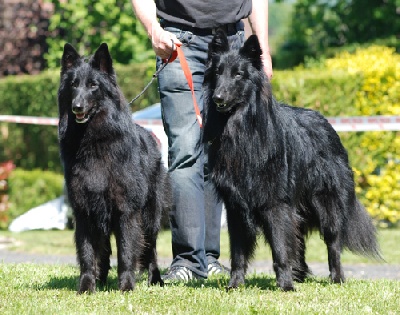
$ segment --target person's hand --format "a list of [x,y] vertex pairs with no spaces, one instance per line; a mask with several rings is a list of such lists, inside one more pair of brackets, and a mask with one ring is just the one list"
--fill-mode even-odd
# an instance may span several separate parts
[[[171,55],[172,51],[176,51],[176,46],[182,45],[175,35],[165,30],[158,24],[152,26],[151,36],[152,46],[157,56],[161,57],[163,59],[168,59]],[[174,47],[172,47],[172,40],[174,43]]]
[[269,52],[265,53],[263,53],[262,58],[263,66],[264,70],[267,75],[268,78],[271,79],[273,75],[272,62],[272,60]]

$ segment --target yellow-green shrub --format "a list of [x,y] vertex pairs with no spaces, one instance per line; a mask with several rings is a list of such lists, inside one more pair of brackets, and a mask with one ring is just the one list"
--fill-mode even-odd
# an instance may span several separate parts
[[[372,216],[385,224],[394,224],[400,222],[400,146],[399,131],[380,131],[378,132],[366,132],[357,134],[358,142],[356,147],[350,149],[350,158],[355,166],[355,170],[358,194]],[[361,89],[357,92],[354,106],[356,110],[355,115],[363,116],[386,115],[400,115],[400,57],[392,48],[377,46],[372,46],[368,48],[359,49],[353,54],[344,52],[331,59],[326,60],[326,68],[332,72],[339,71],[345,71],[349,73],[362,76],[363,80]],[[351,136],[347,134],[342,137],[351,142]]]
[[362,88],[357,95],[356,107],[360,115],[400,115],[400,55],[396,54],[394,48],[378,46],[372,46],[368,48],[359,49],[353,54],[346,52],[341,53],[335,58],[326,60],[327,69],[332,71],[337,70],[344,70],[352,74],[359,74],[363,76],[364,80]]

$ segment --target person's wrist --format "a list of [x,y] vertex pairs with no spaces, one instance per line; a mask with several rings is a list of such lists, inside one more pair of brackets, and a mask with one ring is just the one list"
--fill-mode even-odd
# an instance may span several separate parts
[[158,21],[153,21],[150,28],[147,32],[149,39],[152,39],[155,35],[156,34],[163,30],[161,26]]
[[266,58],[264,57],[269,58],[270,56],[270,52],[269,47],[265,47],[267,48],[262,48],[262,53],[261,58]]
[[264,70],[269,78],[270,79],[271,79],[273,74],[272,65],[272,58],[269,51],[266,51],[268,52],[262,54],[261,59],[263,66]]

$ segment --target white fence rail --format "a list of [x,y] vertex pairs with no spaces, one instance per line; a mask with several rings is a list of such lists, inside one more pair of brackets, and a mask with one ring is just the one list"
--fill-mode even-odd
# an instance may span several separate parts
[[[391,131],[400,130],[400,116],[355,116],[353,117],[329,117],[327,118],[337,132],[344,131]],[[19,123],[41,125],[52,125],[56,126],[58,123],[58,118],[57,118],[26,116],[8,115],[0,115],[0,122]]]

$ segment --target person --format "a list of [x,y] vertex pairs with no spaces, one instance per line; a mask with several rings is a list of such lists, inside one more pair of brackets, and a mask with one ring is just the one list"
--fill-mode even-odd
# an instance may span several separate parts
[[[217,197],[207,169],[207,147],[201,144],[201,128],[196,118],[191,92],[177,56],[176,60],[172,61],[159,73],[158,82],[164,128],[168,137],[168,169],[171,176],[174,204],[170,212],[173,260],[168,271],[163,277],[165,282],[182,281],[206,278],[211,275],[219,273],[226,273],[227,269],[219,262],[220,250],[220,229],[222,204]],[[134,13],[146,30],[157,57],[156,65],[158,69],[171,54],[178,44],[181,47],[192,73],[196,99],[201,112],[203,107],[202,85],[208,54],[208,46],[218,28],[225,30],[232,45],[240,48],[244,41],[244,24],[242,20],[248,17],[253,33],[258,36],[263,52],[263,66],[268,77],[272,78],[272,66],[268,42],[268,0],[211,0],[207,1],[187,0],[157,0],[153,1],[131,0]]]

